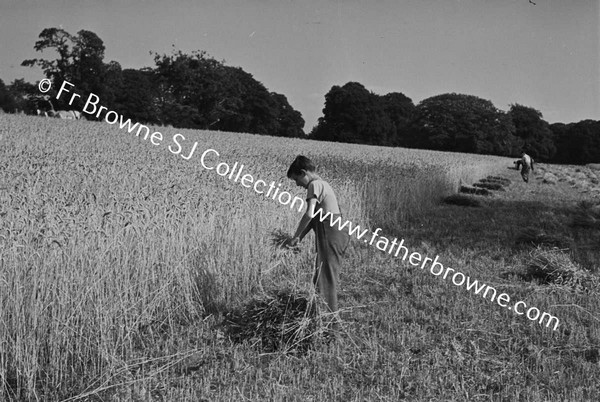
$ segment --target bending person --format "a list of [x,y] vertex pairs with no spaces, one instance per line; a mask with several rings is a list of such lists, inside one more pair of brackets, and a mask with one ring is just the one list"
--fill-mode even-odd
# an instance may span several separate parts
[[534,173],[534,162],[533,158],[532,158],[524,152],[522,152],[521,159],[520,161],[522,166],[521,171],[521,175],[524,181],[528,183],[529,177],[529,171],[531,170],[532,173]]

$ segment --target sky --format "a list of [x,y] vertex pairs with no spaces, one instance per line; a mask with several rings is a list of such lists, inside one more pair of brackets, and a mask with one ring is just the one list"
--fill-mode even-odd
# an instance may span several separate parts
[[154,67],[152,52],[169,55],[174,48],[190,54],[193,50],[204,50],[212,57],[250,73],[270,91],[284,94],[292,106],[303,114],[307,133],[322,115],[325,95],[333,86],[355,81],[377,94],[400,92],[412,99],[415,104],[431,96],[452,92],[477,96],[492,101],[497,108],[507,111],[514,103],[539,109],[546,121],[568,123],[588,119],[600,120],[600,0],[475,0],[94,0],[0,0],[0,77],[7,85],[18,77],[33,82],[43,77],[40,68],[20,67],[22,60],[39,57],[54,58],[52,51],[35,52],[34,45],[43,28],[61,27],[73,35],[82,29],[96,33],[106,45],[105,62],[116,61],[124,68]]

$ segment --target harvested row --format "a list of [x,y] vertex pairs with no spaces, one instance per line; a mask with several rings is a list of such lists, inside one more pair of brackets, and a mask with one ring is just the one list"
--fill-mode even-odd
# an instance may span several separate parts
[[511,184],[510,180],[502,177],[494,176],[487,176],[471,186],[463,185],[460,189],[461,194],[462,193],[487,196],[492,194],[492,191],[505,191],[504,187],[505,187]]

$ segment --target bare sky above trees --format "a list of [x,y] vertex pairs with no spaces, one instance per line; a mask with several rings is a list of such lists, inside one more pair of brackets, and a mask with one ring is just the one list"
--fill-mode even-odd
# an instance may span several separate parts
[[169,54],[173,45],[185,52],[200,49],[228,65],[242,67],[270,90],[285,94],[291,105],[302,113],[309,131],[321,115],[325,95],[332,86],[355,80],[376,93],[402,92],[416,103],[431,96],[451,92],[473,95],[490,100],[500,109],[509,110],[509,104],[517,103],[541,110],[546,121],[567,123],[587,119],[600,119],[600,13],[598,0],[537,0],[535,5],[525,0],[233,0],[162,1],[153,0],[0,0],[0,78],[7,84],[22,76],[31,82],[42,77],[41,71],[19,66],[23,60],[41,56],[32,49],[43,28],[61,27],[74,34],[81,29],[93,31],[103,40],[106,47],[105,62],[118,61],[124,69],[154,66],[149,50]]

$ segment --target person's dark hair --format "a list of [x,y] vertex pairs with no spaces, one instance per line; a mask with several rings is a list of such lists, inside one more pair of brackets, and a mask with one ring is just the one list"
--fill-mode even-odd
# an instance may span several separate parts
[[298,155],[291,165],[287,173],[287,177],[290,178],[294,175],[298,176],[302,175],[302,170],[313,172],[316,170],[316,165],[309,159],[302,155]]

